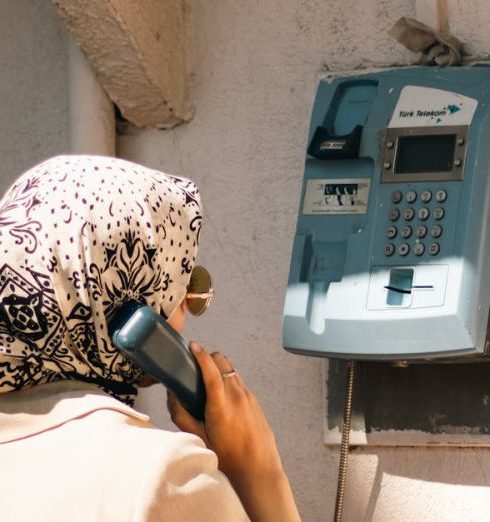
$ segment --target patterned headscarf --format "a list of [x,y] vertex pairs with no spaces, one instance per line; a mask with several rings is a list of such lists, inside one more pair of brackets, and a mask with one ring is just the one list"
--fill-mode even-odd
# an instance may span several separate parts
[[201,220],[200,199],[195,185],[187,179],[170,176],[120,159],[92,156],[60,156],[39,164],[20,177],[8,191],[0,203],[0,393],[63,379],[73,379],[96,383],[118,399],[131,403],[136,392],[134,385],[144,376],[126,357],[115,349],[108,334],[107,323],[116,308],[128,300],[145,303],[168,318],[184,298],[197,250]]

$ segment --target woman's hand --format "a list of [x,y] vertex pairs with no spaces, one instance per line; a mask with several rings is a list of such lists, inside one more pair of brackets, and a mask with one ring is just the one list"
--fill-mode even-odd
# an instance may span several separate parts
[[237,373],[225,376],[234,369],[226,357],[219,353],[210,354],[196,343],[192,342],[190,348],[200,366],[207,395],[205,410],[205,421],[201,422],[192,417],[180,404],[173,394],[167,393],[168,407],[172,420],[181,430],[195,434],[201,437],[209,448],[217,454],[220,470],[227,475],[241,499],[252,520],[282,521],[299,520],[287,478],[283,470],[273,433],[265,418],[257,400]]

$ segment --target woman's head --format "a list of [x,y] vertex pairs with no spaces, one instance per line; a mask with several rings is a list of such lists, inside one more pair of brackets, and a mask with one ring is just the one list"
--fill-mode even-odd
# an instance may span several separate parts
[[100,384],[122,399],[129,399],[131,386],[141,378],[141,372],[113,347],[107,332],[107,320],[118,306],[129,300],[145,303],[168,318],[179,307],[184,297],[196,256],[201,222],[200,199],[195,185],[189,180],[171,176],[118,159],[88,156],[62,156],[48,160],[25,173],[7,192],[0,205],[0,392],[27,387],[37,383],[65,379],[79,379]]

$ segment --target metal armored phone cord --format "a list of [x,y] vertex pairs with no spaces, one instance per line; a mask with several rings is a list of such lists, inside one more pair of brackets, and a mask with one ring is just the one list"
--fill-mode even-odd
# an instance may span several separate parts
[[346,389],[343,424],[341,444],[340,460],[335,508],[334,522],[341,522],[342,518],[344,502],[345,491],[349,450],[349,441],[352,405],[352,400],[354,380],[356,361],[348,361],[347,370]]

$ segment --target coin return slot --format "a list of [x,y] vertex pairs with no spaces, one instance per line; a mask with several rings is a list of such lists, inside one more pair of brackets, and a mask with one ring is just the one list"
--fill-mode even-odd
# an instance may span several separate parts
[[391,306],[407,306],[411,299],[411,294],[413,281],[414,271],[413,269],[403,268],[393,268],[390,272],[389,286],[384,287],[388,290],[387,297],[387,304]]

